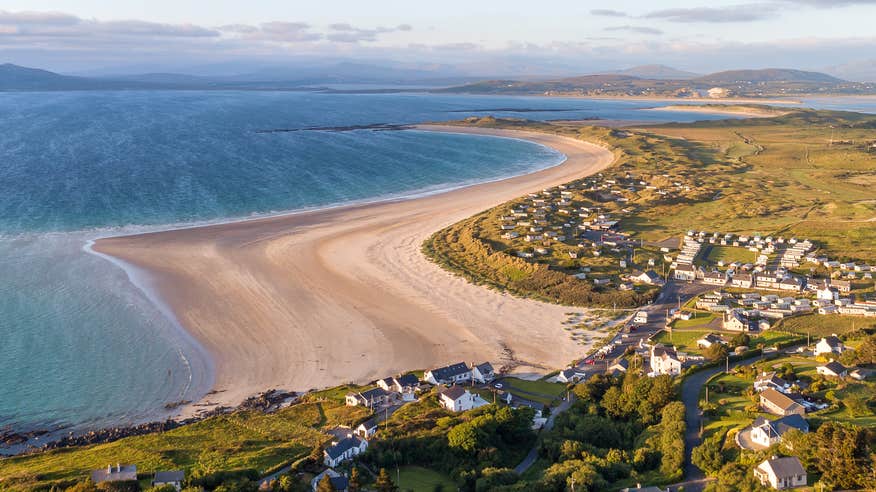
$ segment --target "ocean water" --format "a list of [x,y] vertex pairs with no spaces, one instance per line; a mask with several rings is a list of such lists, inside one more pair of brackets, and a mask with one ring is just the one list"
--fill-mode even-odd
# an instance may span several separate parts
[[198,399],[211,387],[212,367],[208,355],[185,333],[149,290],[146,277],[134,277],[108,260],[88,252],[88,242],[97,237],[331,205],[427,192],[529,172],[559,163],[564,157],[553,150],[520,140],[414,131],[307,131],[263,133],[267,130],[449,120],[483,114],[541,119],[605,118],[656,121],[688,121],[718,117],[695,113],[639,111],[659,104],[635,101],[420,95],[357,95],[280,92],[93,92],[0,94],[0,340],[0,428],[81,430],[165,418],[168,403]]

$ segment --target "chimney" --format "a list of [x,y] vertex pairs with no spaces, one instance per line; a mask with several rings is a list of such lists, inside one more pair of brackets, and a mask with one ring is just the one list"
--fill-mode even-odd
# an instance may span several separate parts
[[116,469],[117,473],[120,473],[121,471],[120,463],[118,462],[117,461],[117,465]]
[[107,475],[112,474],[112,468],[111,464],[107,466]]

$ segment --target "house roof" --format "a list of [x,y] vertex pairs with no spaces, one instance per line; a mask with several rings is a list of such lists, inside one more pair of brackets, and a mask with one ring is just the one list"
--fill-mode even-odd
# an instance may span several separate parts
[[704,340],[709,342],[713,344],[720,343],[724,343],[723,339],[719,336],[713,333],[709,333],[701,338],[700,340]]
[[822,366],[822,367],[829,370],[835,374],[839,375],[846,371],[846,369],[840,362],[832,361]]
[[760,393],[761,398],[767,400],[781,409],[786,410],[790,408],[794,405],[800,405],[789,397],[779,392],[772,388],[769,388]]
[[333,445],[326,448],[325,452],[331,459],[336,459],[352,448],[359,446],[362,441],[362,439],[356,436],[352,436],[343,439],[336,444]]
[[108,471],[107,468],[98,469],[91,472],[91,477],[93,482],[98,483],[108,481],[122,481],[137,480],[137,469],[136,465],[117,465],[115,466],[111,466],[111,471]]
[[395,378],[397,383],[402,386],[416,386],[419,384],[419,380],[416,375],[412,374],[406,374]]
[[809,426],[806,420],[801,416],[797,414],[791,414],[772,421],[763,417],[759,417],[753,422],[753,427],[761,427],[771,437],[780,437],[790,430],[795,429],[805,432],[809,432]]
[[375,418],[371,418],[358,425],[357,427],[361,427],[363,426],[367,429],[377,428],[377,422]]
[[789,477],[797,475],[805,475],[806,473],[798,458],[794,457],[783,457],[766,460],[759,465],[759,468],[763,468],[770,469],[776,477]]
[[330,482],[332,486],[335,490],[340,491],[346,490],[349,486],[348,479],[344,476],[340,475],[342,476],[330,477]]
[[827,343],[831,348],[839,347],[843,345],[842,342],[837,336],[831,335],[832,336],[824,337],[822,341]]
[[659,357],[665,359],[671,359],[678,360],[676,351],[672,348],[658,345],[653,347],[652,354],[653,357]]
[[469,371],[468,366],[463,362],[454,364],[430,370],[431,373],[436,380],[440,380],[452,378],[461,374],[463,374]]
[[495,372],[494,371],[493,367],[490,362],[485,362],[483,363],[476,366],[476,367],[482,374]]
[[184,471],[180,470],[175,470],[171,471],[157,471],[154,475],[153,482],[157,483],[180,482],[184,481],[185,476]]
[[769,383],[780,387],[784,387],[789,384],[783,379],[777,376],[775,371],[762,374],[755,379],[755,384]]
[[370,401],[373,398],[378,398],[386,396],[387,392],[382,388],[378,387],[359,393],[366,401]]
[[455,385],[448,388],[441,390],[440,393],[445,396],[455,401],[456,400],[463,396],[467,392],[464,388],[460,386]]

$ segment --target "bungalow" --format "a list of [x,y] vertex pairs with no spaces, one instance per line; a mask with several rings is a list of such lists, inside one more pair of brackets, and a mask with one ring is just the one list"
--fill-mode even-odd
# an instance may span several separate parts
[[558,382],[565,383],[576,383],[586,377],[586,373],[580,371],[573,367],[571,367],[560,371],[556,378]]
[[706,272],[703,277],[703,283],[714,285],[722,286],[726,284],[727,278],[725,274],[721,272]]
[[607,368],[607,374],[614,375],[623,375],[628,371],[629,367],[629,361],[626,359],[621,359]]
[[815,356],[832,353],[841,354],[845,348],[841,340],[833,333],[831,336],[822,338],[816,345],[814,352]]
[[652,347],[651,351],[649,364],[653,375],[678,375],[681,371],[682,364],[676,352],[673,348],[664,346],[658,344]]
[[774,420],[769,420],[764,417],[758,417],[752,425],[751,439],[754,443],[764,447],[768,447],[781,441],[782,436],[789,431],[795,429],[805,433],[809,433],[809,425],[803,417],[797,414],[793,414]]
[[400,376],[382,379],[377,382],[378,386],[389,392],[401,393],[403,398],[407,401],[412,401],[415,393],[419,388],[419,379],[413,374],[400,375]]
[[675,268],[674,275],[675,280],[692,281],[696,280],[696,271],[693,265],[687,264],[680,264]]
[[390,394],[382,388],[378,387],[362,392],[348,393],[345,398],[347,406],[355,406],[360,405],[371,408],[382,405],[388,402]]
[[472,370],[472,378],[479,383],[484,384],[493,380],[495,376],[494,370],[492,365],[488,362],[486,362],[477,365],[473,365]]
[[768,485],[775,489],[780,490],[804,486],[807,484],[807,475],[805,470],[797,457],[790,457],[776,458],[774,457],[759,464],[754,470],[754,475],[764,487]]
[[790,392],[791,384],[776,375],[775,370],[770,372],[764,372],[755,379],[753,386],[756,392],[760,392],[768,389],[772,389],[784,393]]
[[118,463],[115,466],[109,465],[104,469],[93,470],[91,473],[91,479],[94,484],[99,484],[105,482],[112,482],[133,481],[137,481],[137,469],[136,465],[122,465]]
[[424,380],[434,385],[443,384],[454,384],[469,381],[472,377],[472,370],[463,362],[458,363],[427,371],[424,375]]
[[801,415],[805,415],[805,407],[783,394],[770,387],[760,392],[760,406],[763,411],[777,415],[784,416],[795,414]]
[[378,426],[377,422],[375,418],[370,418],[355,428],[354,433],[360,437],[367,439],[373,436],[376,432]]
[[836,288],[839,292],[843,293],[847,293],[851,291],[851,282],[847,280],[831,280],[831,286]]
[[460,386],[455,385],[448,388],[442,389],[439,393],[439,403],[446,409],[454,412],[458,412],[470,410],[475,407],[475,397],[466,389]]
[[173,486],[175,490],[179,492],[185,479],[185,473],[181,470],[175,470],[173,471],[159,471],[155,472],[151,485],[155,487]]
[[716,344],[727,344],[720,336],[710,333],[697,340],[696,344],[698,348],[708,348]]
[[848,376],[848,369],[838,362],[832,361],[824,365],[816,367],[817,374],[825,376],[842,378]]
[[662,278],[658,274],[652,270],[649,270],[632,277],[632,280],[635,281],[653,285],[661,285],[664,283]]
[[312,492],[317,492],[319,485],[324,478],[327,475],[334,491],[339,492],[346,492],[349,486],[347,478],[331,468],[327,468],[327,469],[314,477],[310,483]]
[[733,287],[742,288],[751,288],[753,283],[751,274],[737,274],[732,277],[730,282]]
[[333,442],[332,445],[324,450],[324,464],[329,467],[335,467],[366,451],[368,446],[368,441],[358,436],[354,435],[338,441]]
[[743,332],[749,330],[749,320],[743,316],[742,311],[737,309],[735,309],[725,312],[722,318],[722,329],[730,331],[739,331]]

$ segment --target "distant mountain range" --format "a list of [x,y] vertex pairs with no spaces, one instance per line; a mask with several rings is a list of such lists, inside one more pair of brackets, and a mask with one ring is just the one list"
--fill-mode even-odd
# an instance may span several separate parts
[[611,71],[606,73],[631,76],[639,78],[652,79],[658,79],[681,80],[694,78],[700,76],[700,74],[679,70],[665,65],[655,64],[644,65],[633,67],[627,69]]
[[579,95],[590,96],[649,96],[686,97],[706,95],[710,89],[720,88],[719,96],[768,97],[819,94],[876,94],[874,83],[849,82],[825,73],[786,69],[736,70],[700,75],[661,65],[646,65],[608,73],[543,80],[534,79],[518,80],[513,79],[491,80],[461,75],[446,67],[406,68],[344,62],[314,66],[269,66],[243,74],[206,76],[175,73],[153,73],[95,76],[73,76],[10,64],[0,65],[0,91],[135,90],[215,89],[266,90],[329,90],[327,86],[340,87],[344,90],[426,90],[449,93]]
[[444,89],[444,92],[494,94],[534,94],[580,96],[637,96],[682,97],[708,96],[717,97],[771,97],[828,94],[876,94],[876,85],[869,83],[850,82],[822,73],[788,69],[761,69],[757,70],[733,70],[686,78],[644,78],[621,73],[581,76],[539,81],[497,80],[485,81]]

